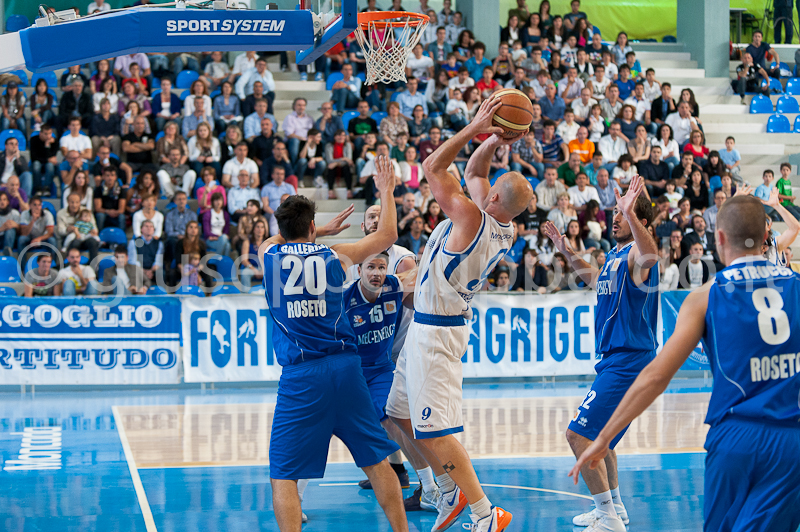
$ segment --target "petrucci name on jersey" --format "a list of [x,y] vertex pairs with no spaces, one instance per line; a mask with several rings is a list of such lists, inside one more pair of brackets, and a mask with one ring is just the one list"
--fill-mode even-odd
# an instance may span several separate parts
[[286,302],[288,318],[322,317],[326,316],[327,310],[326,300],[322,299],[321,300],[314,299],[310,300],[304,300],[290,301]]
[[792,277],[795,273],[788,268],[776,266],[771,264],[759,264],[757,265],[749,265],[736,268],[728,269],[723,272],[724,277],[728,280],[753,280],[766,279],[774,277]]

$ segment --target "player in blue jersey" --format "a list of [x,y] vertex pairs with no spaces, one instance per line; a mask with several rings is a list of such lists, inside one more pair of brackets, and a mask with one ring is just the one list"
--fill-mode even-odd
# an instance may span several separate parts
[[[597,376],[567,429],[566,437],[574,454],[579,458],[603,428],[628,389],[645,366],[655,357],[659,277],[657,244],[647,229],[655,217],[650,201],[643,196],[644,179],[635,175],[625,196],[616,193],[617,200],[612,227],[617,246],[609,252],[602,270],[595,269],[571,248],[566,237],[550,221],[544,224],[543,231],[554,243],[558,250],[568,258],[573,268],[587,285],[597,291],[597,305],[595,315],[595,331],[596,351],[601,359],[595,366]],[[584,468],[581,472],[595,502],[595,509],[575,517],[572,524],[588,527],[588,531],[624,532],[628,517],[619,493],[616,455],[613,450],[626,430],[622,430],[610,444],[611,450],[603,464],[596,469]]]
[[597,439],[581,456],[570,474],[577,480],[578,471],[601,464],[615,435],[646,409],[665,389],[701,339],[708,354],[714,379],[706,421],[710,426],[705,445],[707,451],[704,494],[704,530],[710,532],[746,531],[796,532],[800,523],[800,312],[800,277],[788,268],[774,265],[761,255],[761,246],[765,239],[764,210],[759,200],[749,196],[737,196],[726,201],[719,210],[716,226],[717,251],[726,267],[707,283],[687,296],[681,307],[674,332],[656,359],[642,371]]
[[[274,510],[281,532],[299,532],[303,523],[297,483],[298,479],[321,478],[324,474],[330,439],[333,434],[345,443],[358,466],[363,469],[371,481],[378,499],[394,531],[408,531],[400,485],[386,458],[399,447],[387,438],[373,407],[357,351],[357,339],[345,312],[344,290],[345,268],[389,247],[397,238],[395,209],[385,209],[381,214],[378,230],[355,243],[329,246],[314,243],[318,233],[314,220],[315,204],[303,196],[291,196],[274,212],[281,233],[270,239],[260,248],[267,302],[274,321],[273,343],[278,362],[283,367],[273,421],[270,445],[270,470]],[[393,204],[394,177],[390,161],[382,157],[377,160],[375,181],[383,204]]]

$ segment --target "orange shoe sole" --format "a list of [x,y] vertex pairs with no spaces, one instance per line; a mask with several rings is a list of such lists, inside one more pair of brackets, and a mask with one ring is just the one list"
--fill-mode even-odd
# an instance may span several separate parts
[[441,532],[451,527],[456,521],[460,515],[466,507],[468,502],[465,495],[460,491],[458,504],[455,509],[451,514],[449,518],[438,527],[434,532]]
[[503,510],[503,514],[498,520],[498,525],[497,532],[503,531],[510,523],[513,517],[513,516],[510,512]]

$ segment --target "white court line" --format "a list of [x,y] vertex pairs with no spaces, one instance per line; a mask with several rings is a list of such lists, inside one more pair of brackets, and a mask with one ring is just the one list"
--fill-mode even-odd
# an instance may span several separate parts
[[582,498],[592,500],[594,499],[590,496],[583,495],[570,492],[540,488],[529,487],[523,486],[501,485],[495,484],[483,484],[482,482],[481,486],[490,487],[501,488],[516,489],[532,491],[536,491],[550,493],[560,494],[574,497],[578,498]]
[[132,479],[137,497],[142,513],[144,519],[147,532],[157,532],[157,530],[145,491],[133,458],[132,453],[117,406],[112,406],[112,410],[114,418]]
[[318,485],[324,487],[347,486],[358,486],[359,484],[358,482],[354,482],[352,483],[322,483]]

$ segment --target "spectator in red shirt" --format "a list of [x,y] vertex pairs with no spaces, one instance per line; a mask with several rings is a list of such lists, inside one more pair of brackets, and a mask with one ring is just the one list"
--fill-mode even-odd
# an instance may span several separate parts
[[689,152],[693,154],[694,158],[694,162],[704,168],[709,154],[709,148],[704,145],[705,141],[703,133],[699,130],[694,130],[691,134],[689,143],[684,148],[684,152]]
[[431,154],[442,144],[441,139],[441,131],[437,126],[432,126],[429,132],[429,139],[421,142],[419,148],[420,158],[420,162],[424,162],[427,157]]
[[483,75],[482,79],[476,82],[475,86],[480,92],[483,98],[488,98],[495,91],[500,89],[501,85],[493,79],[494,75],[494,71],[492,67],[486,66],[483,71]]

